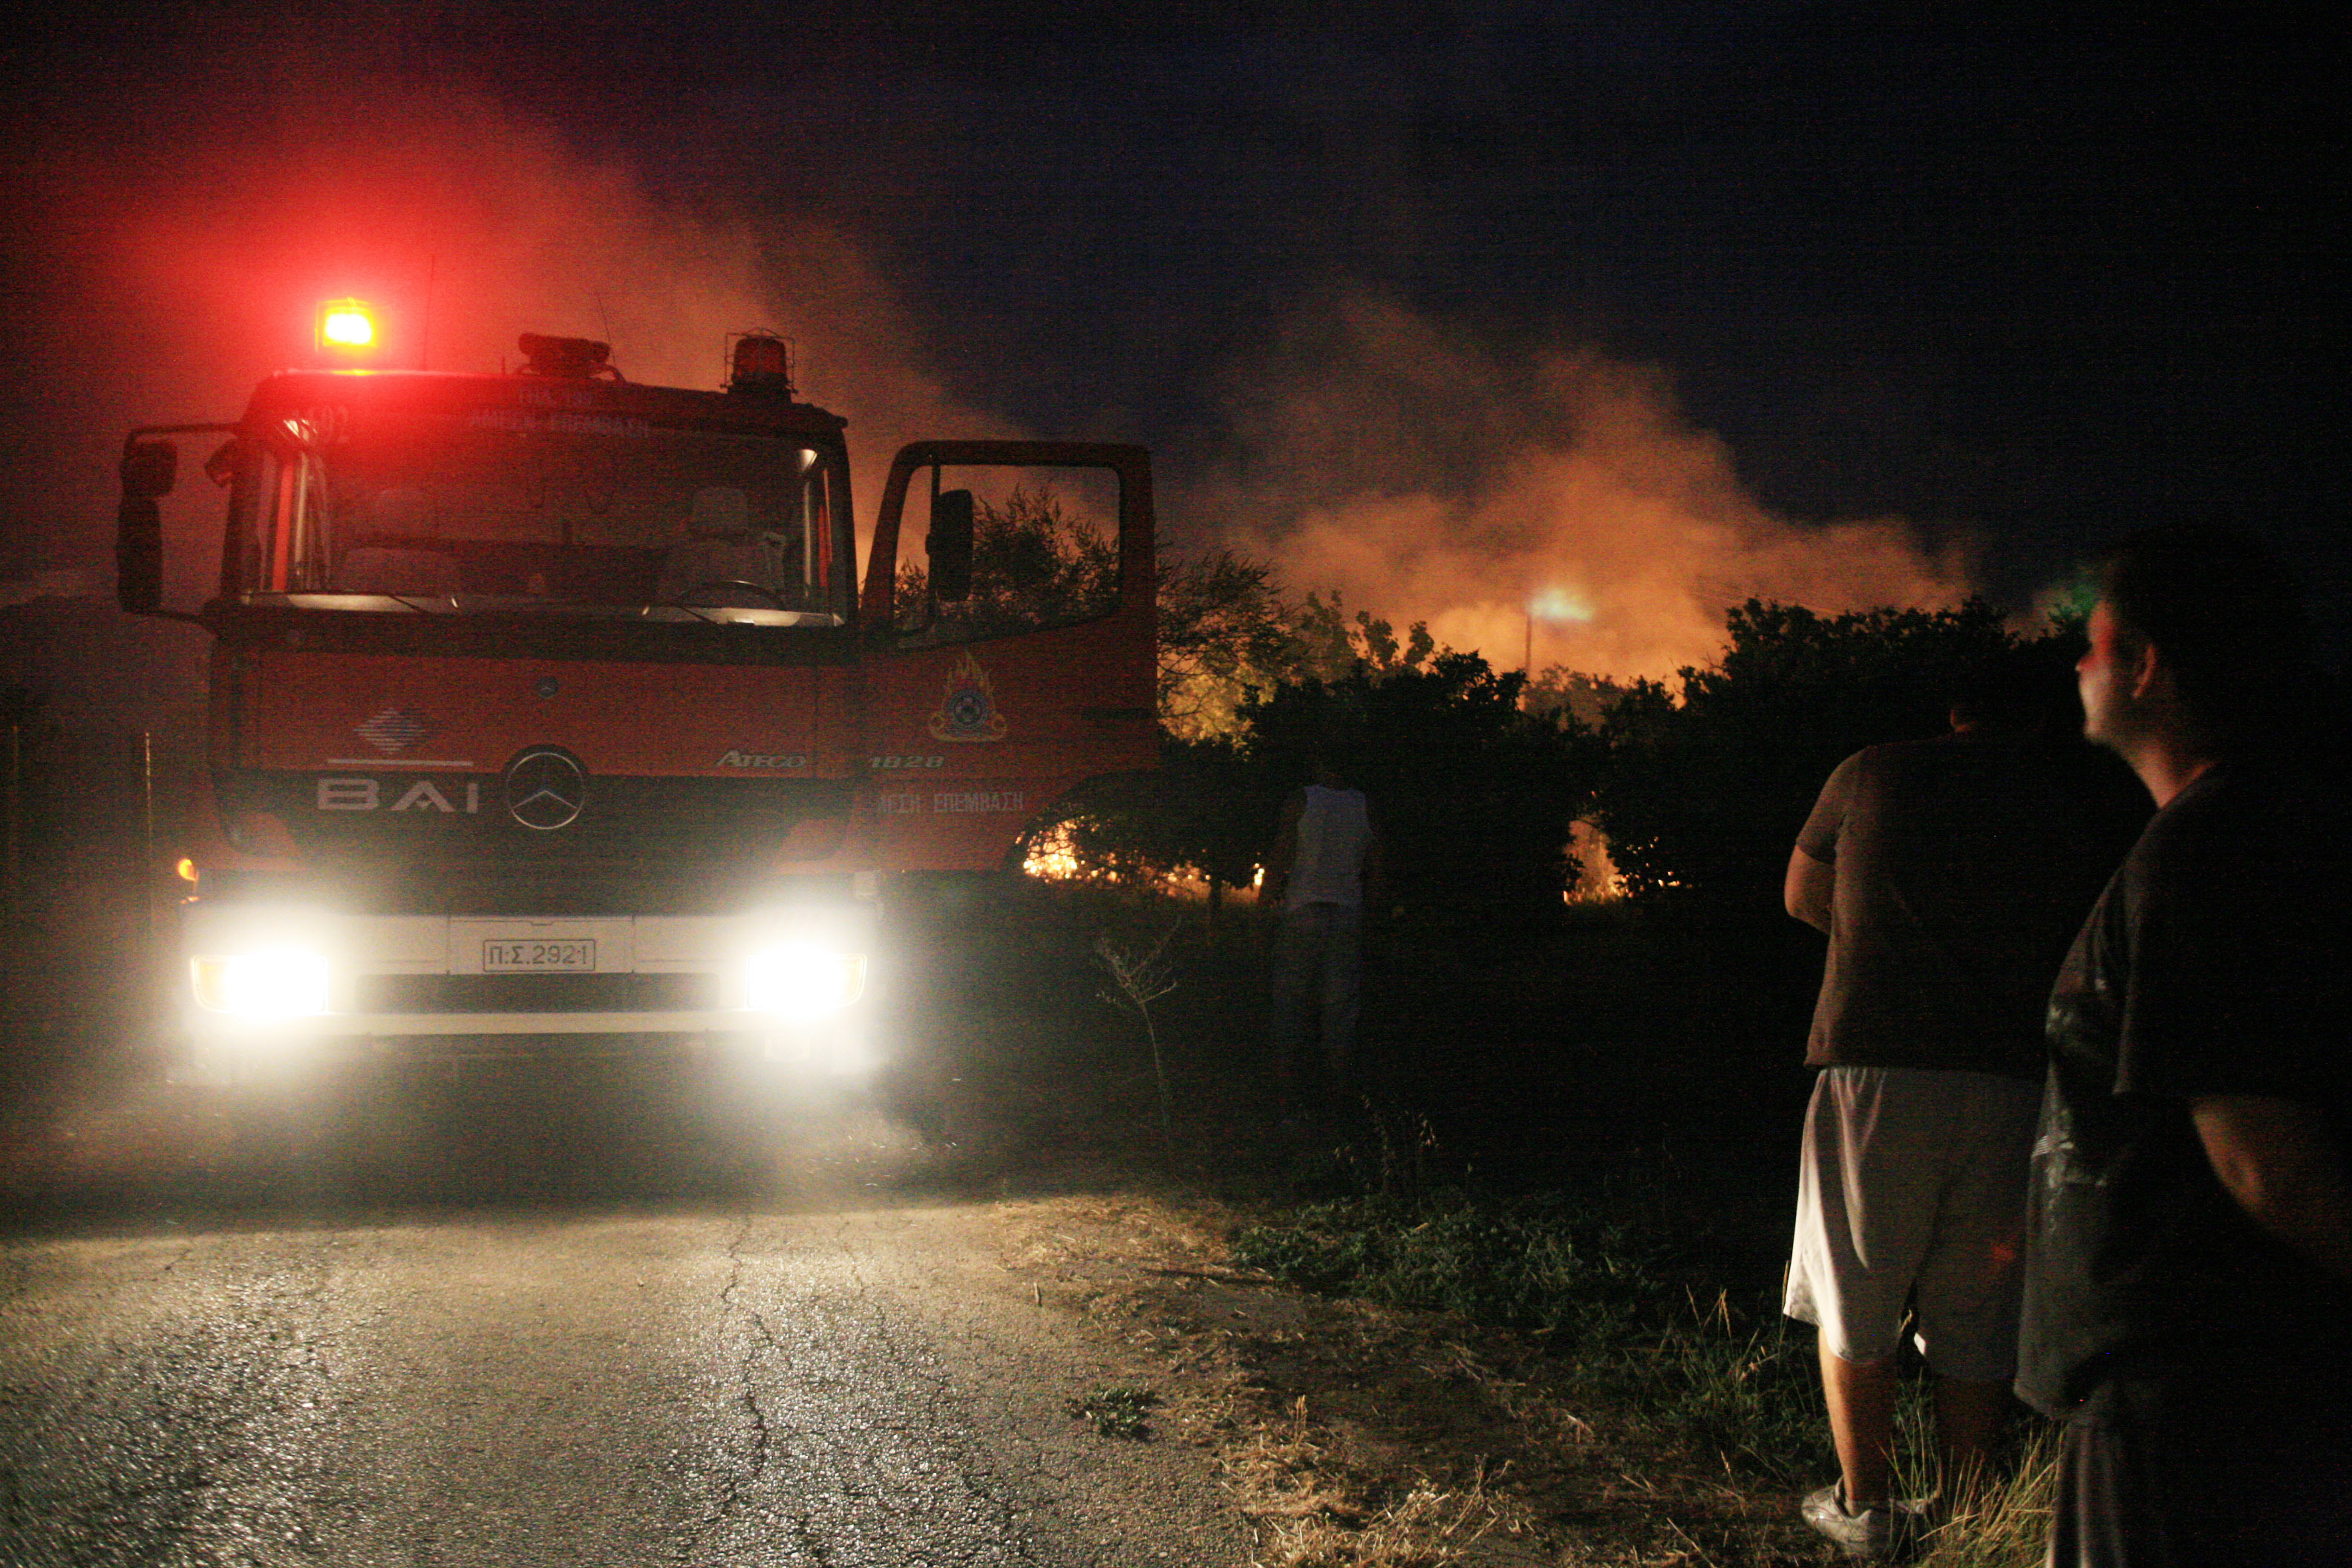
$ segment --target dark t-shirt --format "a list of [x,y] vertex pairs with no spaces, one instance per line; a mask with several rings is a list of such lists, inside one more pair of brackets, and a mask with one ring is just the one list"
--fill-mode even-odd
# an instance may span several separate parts
[[1831,774],[1798,841],[1800,849],[1835,869],[1831,942],[1808,1045],[1807,1063],[1978,1070],[2039,1081],[2044,1068],[2043,1025],[2050,984],[2083,919],[2148,814],[2147,794],[2115,759],[2079,742],[1958,736],[1873,747],[1851,756]]
[[2307,776],[2251,763],[2210,769],[2158,814],[2099,900],[2067,958],[2049,1006],[2051,1063],[2034,1164],[2018,1393],[2048,1414],[2063,1415],[2111,1373],[2214,1355],[2278,1354],[2294,1357],[2315,1376],[2342,1376],[2352,1361],[2352,1289],[2305,1259],[2247,1217],[2213,1173],[2191,1119],[2190,1100],[2214,1095],[2273,1095],[2313,1105],[2327,1116],[2340,1154],[2347,1146],[2347,1053],[2352,1053],[2352,865],[2345,800]]

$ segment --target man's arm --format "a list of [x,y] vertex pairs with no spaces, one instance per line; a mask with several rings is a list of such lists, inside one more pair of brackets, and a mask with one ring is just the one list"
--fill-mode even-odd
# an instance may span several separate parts
[[2348,1195],[2343,1162],[2318,1111],[2299,1101],[2269,1096],[2213,1096],[2191,1100],[2193,1121],[2216,1176],[2247,1214],[2276,1237],[2339,1278],[2352,1279],[2352,1195]]
[[1792,851],[1784,880],[1784,904],[1790,915],[1827,933],[1831,931],[1835,873],[1833,865],[1816,858],[1800,847]]

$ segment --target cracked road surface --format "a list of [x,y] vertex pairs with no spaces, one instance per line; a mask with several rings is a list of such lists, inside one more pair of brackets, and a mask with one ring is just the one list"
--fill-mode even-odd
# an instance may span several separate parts
[[142,1225],[136,1233],[22,1234],[0,1243],[0,1564],[98,1564],[808,1565],[825,1568],[1246,1563],[1249,1539],[1196,1449],[1107,1439],[1068,1415],[1065,1402],[1092,1385],[1133,1375],[1113,1345],[1007,1268],[987,1204],[822,1213],[506,1211],[427,1218]]

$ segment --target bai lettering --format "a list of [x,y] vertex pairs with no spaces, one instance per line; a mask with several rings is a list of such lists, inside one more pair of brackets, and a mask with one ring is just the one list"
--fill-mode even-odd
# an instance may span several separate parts
[[[460,794],[454,784],[446,792],[432,779],[409,780],[408,786],[388,808],[393,812],[427,811],[446,814],[479,815],[481,785],[479,780],[467,780]],[[365,777],[320,777],[316,784],[315,805],[320,811],[373,812],[383,808],[384,791],[382,780]]]

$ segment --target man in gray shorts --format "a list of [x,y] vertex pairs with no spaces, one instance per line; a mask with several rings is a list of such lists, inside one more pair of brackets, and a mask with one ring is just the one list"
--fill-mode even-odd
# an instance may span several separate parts
[[1805,1059],[1820,1068],[1804,1134],[1796,1234],[1783,1310],[1817,1326],[1824,1393],[1843,1476],[1804,1500],[1806,1521],[1856,1558],[1900,1556],[1913,1515],[1894,1503],[1891,1474],[1898,1346],[1906,1309],[1936,1384],[1937,1458],[1953,1481],[1989,1460],[2014,1372],[2026,1174],[2040,1100],[2044,999],[2074,931],[2146,815],[2126,774],[2075,739],[2062,665],[2036,682],[2018,653],[1979,673],[1953,703],[1951,736],[1865,749],[1831,774],[1791,855],[1784,894],[1790,913],[1828,932],[1831,942]]

